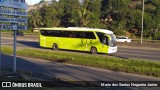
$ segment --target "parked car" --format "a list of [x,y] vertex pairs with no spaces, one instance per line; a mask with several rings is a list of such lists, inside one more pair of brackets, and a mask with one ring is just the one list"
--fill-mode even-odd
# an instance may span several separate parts
[[132,40],[125,36],[117,36],[116,39],[117,42],[126,42],[130,43],[131,41]]

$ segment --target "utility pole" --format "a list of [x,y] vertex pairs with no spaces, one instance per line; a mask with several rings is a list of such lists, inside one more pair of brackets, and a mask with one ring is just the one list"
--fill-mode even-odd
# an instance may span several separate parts
[[142,22],[141,35],[141,45],[142,43],[143,36],[143,32],[144,26],[143,28],[144,24],[143,26],[144,16],[144,0],[141,2],[143,3],[142,8]]

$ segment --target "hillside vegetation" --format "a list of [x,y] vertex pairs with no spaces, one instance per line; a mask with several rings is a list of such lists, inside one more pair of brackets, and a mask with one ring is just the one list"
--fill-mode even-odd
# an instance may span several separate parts
[[[33,30],[33,28],[42,27],[85,27],[98,28],[102,28],[109,29],[115,32],[116,35],[127,35],[133,38],[136,36],[136,37],[140,37],[141,31],[142,11],[142,0],[80,0],[82,2],[79,2],[79,0],[62,0],[56,1],[57,0],[52,0],[52,2],[46,5],[44,0],[43,0],[37,5],[38,9],[30,10],[29,13],[29,26],[30,30]],[[160,35],[160,0],[145,0],[145,4],[144,23],[144,37],[151,39],[158,39]]]

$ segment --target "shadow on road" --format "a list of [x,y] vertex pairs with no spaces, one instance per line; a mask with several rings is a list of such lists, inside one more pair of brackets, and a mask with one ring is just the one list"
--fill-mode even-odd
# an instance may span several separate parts
[[121,56],[114,54],[109,54],[107,55],[111,56],[124,59],[130,59],[127,57]]
[[39,44],[39,42],[27,41],[17,41],[17,43],[27,46],[35,48],[41,48]]

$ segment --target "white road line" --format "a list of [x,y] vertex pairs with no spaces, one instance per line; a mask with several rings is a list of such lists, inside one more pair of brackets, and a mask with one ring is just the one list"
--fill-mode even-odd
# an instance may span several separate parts
[[14,44],[12,43],[2,43],[3,46],[3,44],[7,45]]

